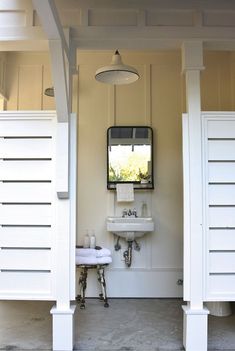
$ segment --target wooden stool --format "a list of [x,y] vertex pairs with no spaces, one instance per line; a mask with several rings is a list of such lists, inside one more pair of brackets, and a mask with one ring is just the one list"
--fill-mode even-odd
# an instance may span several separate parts
[[109,307],[109,305],[106,290],[106,285],[104,272],[105,266],[108,266],[108,264],[97,264],[92,265],[80,264],[81,265],[77,265],[77,267],[81,268],[81,273],[79,279],[79,293],[76,298],[76,302],[80,303],[80,308],[83,309],[85,308],[85,295],[87,284],[88,269],[97,269],[98,281],[100,284],[101,288],[101,292],[99,295],[100,300],[105,302],[104,303],[104,307]]

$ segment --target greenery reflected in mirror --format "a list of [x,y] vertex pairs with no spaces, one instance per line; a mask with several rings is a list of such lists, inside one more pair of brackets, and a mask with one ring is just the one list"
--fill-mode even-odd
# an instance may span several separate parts
[[146,188],[153,189],[153,164],[152,166],[153,159],[152,155],[153,151],[153,135],[151,127],[139,127],[109,127],[107,134],[108,143],[107,147],[108,151],[107,154],[108,158],[107,177],[107,183],[108,189],[115,189],[117,183],[134,183],[134,187],[146,189]]

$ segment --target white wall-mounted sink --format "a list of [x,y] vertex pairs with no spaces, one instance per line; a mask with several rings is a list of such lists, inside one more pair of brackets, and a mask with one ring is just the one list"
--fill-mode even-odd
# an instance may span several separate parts
[[127,240],[134,240],[135,238],[143,236],[144,234],[148,232],[152,232],[154,229],[154,223],[152,217],[107,217],[107,230],[114,233],[115,234],[126,239]]

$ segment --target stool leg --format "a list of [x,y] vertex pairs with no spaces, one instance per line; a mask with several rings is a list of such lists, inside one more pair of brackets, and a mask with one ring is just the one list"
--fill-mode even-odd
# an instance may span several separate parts
[[80,286],[80,295],[81,301],[80,299],[81,305],[80,303],[80,308],[83,309],[85,308],[85,295],[87,284],[87,274],[88,268],[84,267],[81,272],[81,275],[79,280]]
[[101,289],[102,293],[100,295],[100,299],[103,299],[104,303],[104,307],[109,307],[109,305],[106,292],[106,285],[104,273],[104,267],[99,265],[97,266],[98,280],[101,286]]
[[83,272],[82,270],[80,273],[78,284],[80,286],[78,287],[79,291],[78,295],[76,296],[76,300],[79,304],[81,300],[82,288]]
[[102,291],[101,278],[100,271],[100,267],[101,266],[97,265],[97,272],[98,278],[97,276],[98,281],[100,284],[101,290],[101,294],[100,292],[99,297],[100,301],[104,301],[103,290]]

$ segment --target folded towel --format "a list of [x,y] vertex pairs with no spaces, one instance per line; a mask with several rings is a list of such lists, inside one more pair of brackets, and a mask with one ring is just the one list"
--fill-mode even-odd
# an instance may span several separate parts
[[86,248],[76,248],[76,255],[82,256],[84,257],[88,257],[93,256],[91,257],[96,257],[96,251],[97,251],[96,249]]
[[108,249],[104,248],[99,250],[88,248],[76,248],[76,256],[89,257],[102,257],[111,256],[111,251]]
[[112,262],[112,257],[108,256],[104,257],[98,257],[97,260],[98,264],[108,264]]
[[83,256],[78,256],[77,254],[76,259],[76,264],[79,265],[91,265],[104,264],[108,264],[112,262],[112,258],[110,256],[104,257],[99,257],[99,258],[92,256],[87,257]]
[[116,183],[117,201],[118,202],[133,202],[134,200],[134,190],[133,183],[118,183],[117,185]]
[[104,257],[111,256],[111,251],[109,249],[105,248],[98,250],[96,250],[96,257]]
[[94,256],[84,257],[86,256],[80,256],[76,255],[76,264],[89,264],[93,265],[97,264],[97,258]]

